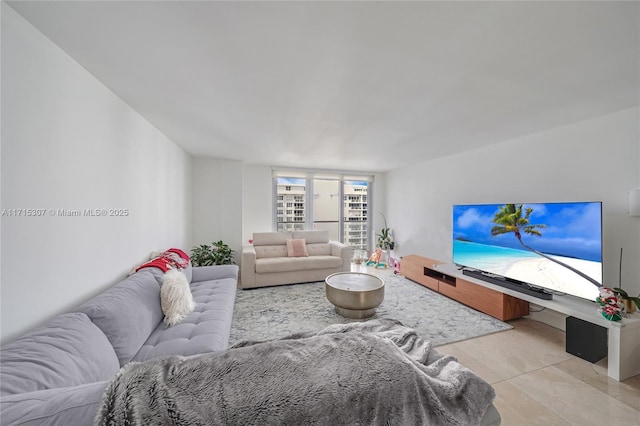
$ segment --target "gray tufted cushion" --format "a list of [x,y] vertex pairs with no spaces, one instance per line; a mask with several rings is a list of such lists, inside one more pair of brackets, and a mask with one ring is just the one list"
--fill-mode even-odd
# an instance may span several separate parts
[[164,276],[165,273],[160,269],[155,267],[149,267],[142,269],[146,272],[152,275],[156,280],[156,282],[160,285],[162,284]]
[[187,278],[187,282],[190,283],[192,282],[192,270],[193,272],[191,261],[189,261],[188,266],[183,271],[185,275]]
[[153,268],[145,268],[128,277],[82,305],[79,310],[87,314],[91,319],[106,335],[116,352],[121,365],[131,360],[151,333],[161,322],[164,316],[160,305],[160,287],[154,277],[148,270]]
[[185,317],[179,324],[167,328],[163,322],[154,330],[133,359],[135,361],[143,361],[159,356],[173,354],[186,356],[227,349],[237,286],[237,280],[233,278],[225,278],[220,280],[210,281],[192,282],[191,288],[196,306],[195,310]]
[[194,267],[193,269],[191,282],[194,283],[202,281],[214,281],[227,278],[231,278],[237,281],[238,277],[239,267],[236,265],[214,265],[210,266],[206,266]]

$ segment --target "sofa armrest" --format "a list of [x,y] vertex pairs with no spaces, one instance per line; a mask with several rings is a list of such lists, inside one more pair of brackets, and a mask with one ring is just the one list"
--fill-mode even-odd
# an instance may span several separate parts
[[352,252],[351,247],[337,241],[329,241],[332,256],[336,256],[342,258],[342,271],[347,272],[351,270],[351,266]]
[[241,266],[241,272],[240,277],[241,287],[244,288],[251,287],[255,286],[255,273],[256,253],[254,245],[245,245],[242,247]]
[[193,267],[192,278],[192,282],[197,282],[230,278],[237,280],[238,278],[238,271],[239,267],[236,265],[214,265],[210,266],[205,266]]

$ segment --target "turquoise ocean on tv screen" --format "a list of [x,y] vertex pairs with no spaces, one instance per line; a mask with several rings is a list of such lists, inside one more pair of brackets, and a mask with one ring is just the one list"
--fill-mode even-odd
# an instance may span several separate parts
[[540,257],[533,252],[497,246],[455,240],[453,243],[453,262],[457,264],[479,269],[487,272],[501,273],[504,266],[520,260],[526,260]]

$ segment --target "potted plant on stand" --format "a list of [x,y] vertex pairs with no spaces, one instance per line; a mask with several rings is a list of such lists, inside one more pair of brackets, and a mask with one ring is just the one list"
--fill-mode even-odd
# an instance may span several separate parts
[[203,266],[220,265],[235,264],[234,259],[236,252],[230,248],[227,244],[221,240],[210,245],[203,244],[192,248],[191,253],[191,261],[193,266]]
[[384,225],[380,233],[376,234],[377,238],[377,247],[381,249],[382,253],[381,258],[379,263],[384,265],[385,269],[387,267],[389,260],[390,255],[389,251],[394,249],[395,243],[393,240],[392,231],[387,225],[386,217],[382,214],[380,215],[383,217]]

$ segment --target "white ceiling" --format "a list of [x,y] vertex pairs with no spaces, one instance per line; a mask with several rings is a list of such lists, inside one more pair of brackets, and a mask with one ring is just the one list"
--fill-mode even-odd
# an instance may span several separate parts
[[499,142],[639,105],[640,89],[640,3],[603,1],[431,2],[356,2],[88,1],[27,1],[8,4],[188,153],[271,165],[365,171],[382,171]]

